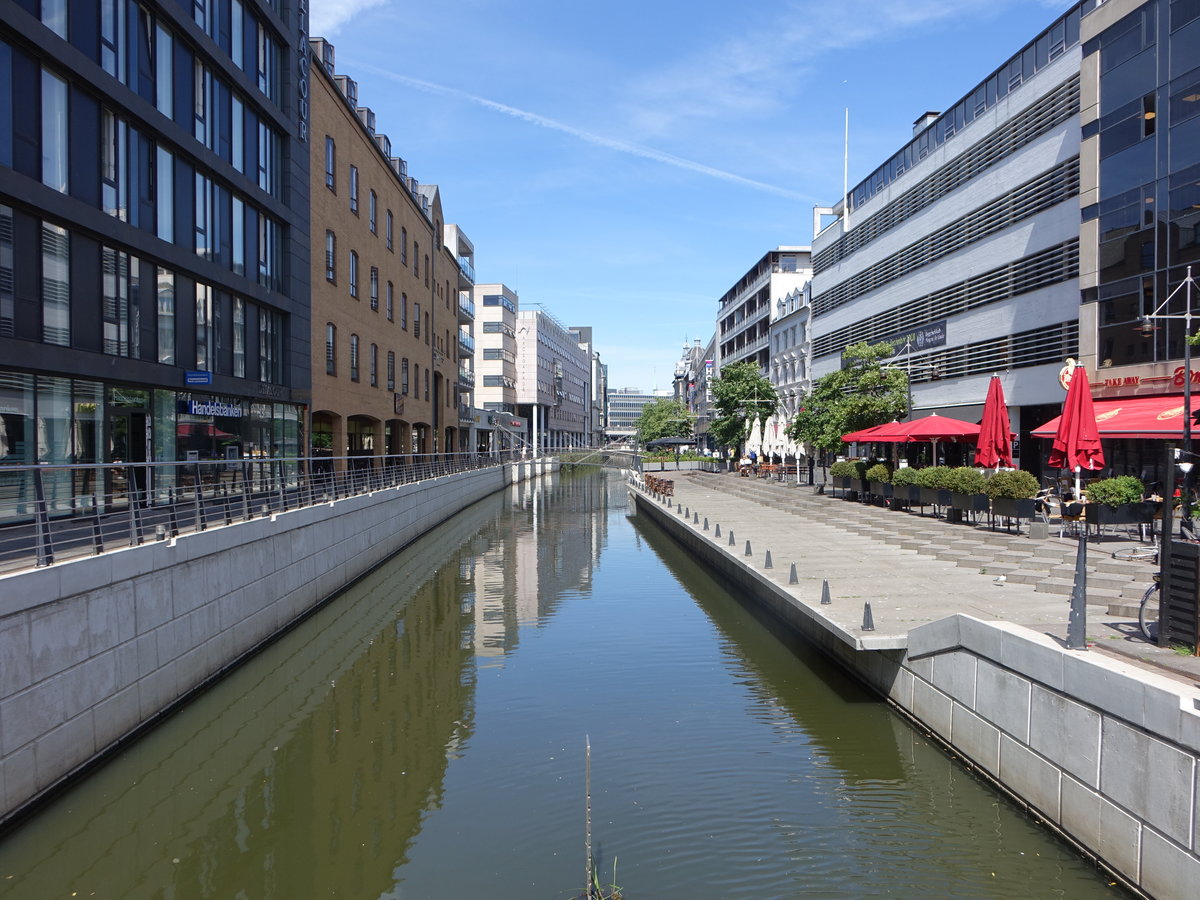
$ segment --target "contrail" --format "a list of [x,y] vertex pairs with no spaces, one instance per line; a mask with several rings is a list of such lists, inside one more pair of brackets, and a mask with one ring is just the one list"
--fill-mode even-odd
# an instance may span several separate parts
[[457,98],[533,124],[548,129],[561,132],[598,146],[705,175],[740,184],[806,203],[815,202],[811,197],[663,152],[585,131],[552,119],[460,90],[389,71],[367,64],[360,64],[361,68],[383,77],[408,85],[429,93]]

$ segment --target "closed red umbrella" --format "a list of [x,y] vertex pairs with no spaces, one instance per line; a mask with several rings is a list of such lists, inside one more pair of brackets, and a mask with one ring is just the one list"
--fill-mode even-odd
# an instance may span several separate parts
[[1000,379],[994,375],[990,381],[983,412],[974,460],[975,465],[985,468],[1012,467],[1011,424]]
[[1096,470],[1103,468],[1105,463],[1086,370],[1080,365],[1073,369],[1062,413],[1049,458],[1049,465],[1062,469],[1071,469],[1077,472],[1081,469]]

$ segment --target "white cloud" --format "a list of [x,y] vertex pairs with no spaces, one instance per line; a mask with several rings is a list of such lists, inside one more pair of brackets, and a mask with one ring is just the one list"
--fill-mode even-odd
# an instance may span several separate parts
[[330,37],[336,33],[340,26],[365,10],[384,5],[388,0],[312,0],[310,7],[310,16],[309,33],[315,37]]
[[778,186],[761,182],[648,147],[586,131],[550,118],[450,87],[429,82],[362,63],[360,68],[429,93],[457,98],[546,129],[557,131],[594,145],[704,175],[732,182],[803,202],[815,202],[813,198]]

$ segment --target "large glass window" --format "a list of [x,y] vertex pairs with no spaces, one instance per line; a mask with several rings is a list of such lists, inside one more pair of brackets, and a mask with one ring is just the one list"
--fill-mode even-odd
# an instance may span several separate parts
[[238,97],[232,96],[231,101],[231,163],[236,170],[245,174],[245,110],[244,105]]
[[117,117],[111,110],[104,108],[101,113],[101,174],[102,200],[104,212],[126,222],[129,205],[129,182],[128,161],[130,130],[126,122]]
[[11,61],[11,46],[4,41],[0,41],[0,87],[0,113],[0,166],[12,167],[13,138],[12,99],[11,87],[13,83]]
[[156,148],[155,179],[156,234],[159,238],[173,243],[175,238],[174,223],[174,158],[171,152],[161,145]]
[[283,335],[283,318],[281,313],[276,310],[260,307],[258,311],[259,329],[259,381],[266,383],[282,383]]
[[351,334],[350,339],[350,377],[352,381],[359,382],[359,336],[356,334]]
[[233,376],[245,378],[246,325],[245,301],[239,297],[233,297]]
[[42,23],[60,37],[66,39],[68,35],[68,0],[41,0],[40,7],[40,15]]
[[42,304],[42,338],[45,343],[66,346],[70,346],[70,235],[66,229],[47,222],[42,222],[42,277],[41,282]]
[[214,345],[213,289],[208,285],[197,283],[195,293],[195,368],[200,371],[215,371]]
[[258,186],[269,194],[274,195],[278,193],[277,173],[278,169],[279,147],[278,135],[264,122],[260,120],[258,124]]
[[245,275],[246,269],[245,203],[240,197],[232,196],[231,235],[232,259],[232,271],[239,275]]
[[271,289],[278,289],[281,272],[280,268],[281,252],[281,227],[277,222],[263,213],[258,213],[258,220],[258,264],[259,272],[258,283]]
[[258,89],[272,101],[278,102],[279,65],[280,53],[278,44],[261,22],[257,29],[257,70],[256,74]]
[[160,363],[168,365],[176,365],[175,334],[175,275],[173,271],[158,266],[156,279],[157,285],[157,358]]
[[332,283],[336,283],[336,234],[331,230],[327,230],[325,244],[325,258],[326,280]]
[[43,184],[65,194],[69,188],[69,139],[68,90],[66,80],[43,68],[41,80],[42,95],[41,162]]
[[137,292],[140,264],[137,258],[113,248],[103,246],[101,255],[102,263],[102,324],[103,350],[106,354],[125,357],[138,355],[133,346],[138,330],[131,327],[131,309],[137,309]]
[[100,0],[100,38],[101,64],[105,71],[124,83],[126,79],[126,16],[127,6],[124,0]]
[[195,176],[194,231],[194,249],[196,254],[208,259],[212,259],[217,248],[212,234],[214,223],[212,182],[205,176],[197,172]]

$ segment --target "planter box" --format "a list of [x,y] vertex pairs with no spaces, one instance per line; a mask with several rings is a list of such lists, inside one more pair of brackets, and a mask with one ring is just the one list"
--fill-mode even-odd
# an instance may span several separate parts
[[1147,501],[1114,507],[1103,504],[1084,504],[1085,519],[1089,525],[1146,524],[1151,523],[1160,513],[1160,502]]
[[950,505],[951,499],[951,491],[944,489],[936,488],[918,487],[920,502],[924,504],[941,506],[945,507]]
[[987,512],[991,506],[987,494],[967,494],[956,492],[950,492],[950,505],[953,509],[968,513],[977,512]]
[[871,481],[869,484],[870,493],[875,496],[889,499],[893,497],[894,491],[893,487],[890,483]]
[[992,499],[991,504],[992,510],[995,515],[1013,519],[1032,519],[1036,513],[1036,500],[1032,498],[1024,499],[998,497]]

